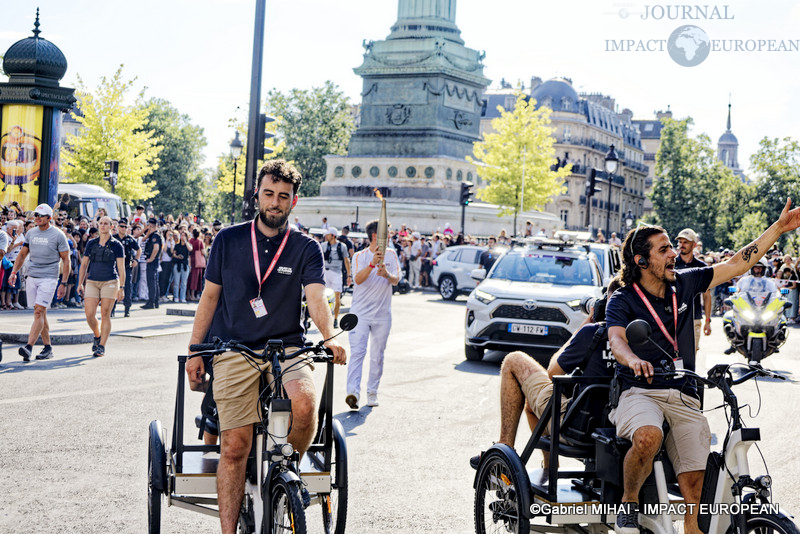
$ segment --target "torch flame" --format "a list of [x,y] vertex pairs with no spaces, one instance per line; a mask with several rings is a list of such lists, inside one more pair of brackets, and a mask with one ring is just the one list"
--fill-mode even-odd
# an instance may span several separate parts
[[383,197],[380,192],[378,188],[374,188],[374,192],[378,199],[383,200]]

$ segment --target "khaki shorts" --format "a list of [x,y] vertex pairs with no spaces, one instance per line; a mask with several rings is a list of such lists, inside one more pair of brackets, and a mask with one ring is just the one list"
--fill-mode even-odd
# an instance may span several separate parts
[[[256,369],[241,354],[234,352],[227,352],[213,357],[214,386],[214,398],[217,405],[221,431],[224,431],[256,423],[261,420],[258,400],[260,371]],[[307,379],[313,383],[313,362],[302,357],[291,359],[281,363],[284,385],[294,380]],[[260,369],[265,370],[268,382],[272,383],[271,364],[260,364]],[[288,353],[296,351],[297,347],[288,347],[284,350]],[[294,365],[300,361],[306,362]]]
[[705,416],[699,412],[700,406],[699,400],[676,389],[647,389],[633,387],[623,392],[620,397],[618,407],[610,413],[609,420],[615,424],[617,436],[631,440],[635,431],[644,426],[654,426],[661,429],[665,418],[671,427],[665,441],[666,449],[676,473],[705,470],[707,459],[710,449],[710,429]]
[[84,298],[108,299],[112,299],[116,300],[120,286],[119,279],[113,279],[115,280],[103,281],[99,281],[87,280],[85,287]]
[[[537,418],[540,418],[545,411],[553,393],[553,384],[548,375],[541,373],[533,373],[521,386],[524,395]],[[562,395],[561,404],[561,417],[562,421],[567,409],[569,400],[566,396]]]

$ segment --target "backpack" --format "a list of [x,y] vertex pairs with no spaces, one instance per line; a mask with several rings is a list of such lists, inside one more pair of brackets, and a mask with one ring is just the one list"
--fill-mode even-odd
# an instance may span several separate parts
[[[347,252],[346,247],[342,242],[337,242],[336,245],[338,253],[343,263],[345,257],[347,257]],[[330,243],[327,243],[326,251],[325,249],[324,254],[324,259],[326,263],[331,263],[331,256],[332,248]],[[344,254],[341,250],[344,245],[345,249]]]

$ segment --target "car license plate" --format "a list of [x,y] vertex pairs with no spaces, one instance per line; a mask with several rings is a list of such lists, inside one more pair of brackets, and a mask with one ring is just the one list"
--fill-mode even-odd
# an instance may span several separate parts
[[517,324],[508,324],[508,331],[511,333],[517,333],[533,335],[544,336],[548,335],[548,327],[539,325]]

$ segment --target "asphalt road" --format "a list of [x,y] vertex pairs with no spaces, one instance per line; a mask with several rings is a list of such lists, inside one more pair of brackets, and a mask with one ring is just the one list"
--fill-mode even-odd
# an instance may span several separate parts
[[[0,372],[0,499],[0,533],[146,533],[147,428],[151,420],[160,418],[171,439],[177,371],[177,354],[185,352],[188,334],[147,336],[141,338],[113,337],[103,359],[92,359],[89,345],[57,346],[54,360],[23,364],[13,346],[6,345]],[[486,362],[465,362],[463,354],[464,301],[445,302],[432,293],[415,293],[394,297],[393,331],[388,344],[379,407],[350,412],[344,403],[345,368],[337,369],[334,413],[346,429],[350,469],[348,533],[465,533],[473,531],[473,472],[467,459],[492,444],[499,432],[499,353],[488,353]],[[795,382],[762,381],[759,386],[761,410],[752,426],[761,426],[763,442],[760,446],[775,481],[775,501],[790,510],[800,511],[800,496],[793,488],[800,475],[797,453],[800,389]],[[216,519],[166,505],[162,513],[163,533],[218,532]],[[768,366],[800,380],[798,341],[800,330],[793,330],[782,352],[767,359]],[[736,357],[720,353],[726,347],[719,319],[715,319],[712,337],[702,339],[700,364],[705,367]],[[760,399],[754,383],[738,388],[740,402],[751,404],[754,416]],[[715,437],[724,434],[724,419],[719,409],[709,415]],[[754,449],[750,455],[752,473],[763,473],[761,458]],[[187,399],[187,418],[201,399],[196,393]],[[193,425],[186,435],[186,443],[197,443]],[[316,506],[306,511],[315,521],[320,513]],[[705,406],[714,406],[719,394],[712,394]],[[530,468],[538,467],[539,457],[532,458]],[[530,433],[521,429],[519,439],[524,440]]]

